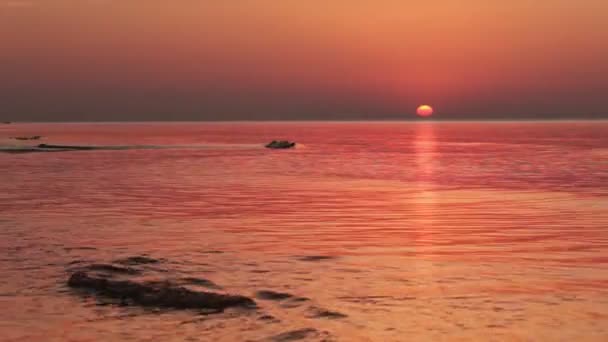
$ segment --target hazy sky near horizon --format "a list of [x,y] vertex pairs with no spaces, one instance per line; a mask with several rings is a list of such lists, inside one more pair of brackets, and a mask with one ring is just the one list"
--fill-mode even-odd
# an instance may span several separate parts
[[608,117],[608,0],[522,0],[500,1],[477,0],[375,1],[331,0],[234,0],[218,1],[184,0],[0,0],[0,119],[43,121],[66,120],[200,120],[313,119],[385,119],[412,118],[417,105],[425,103],[434,106],[439,119],[479,118],[575,118]]

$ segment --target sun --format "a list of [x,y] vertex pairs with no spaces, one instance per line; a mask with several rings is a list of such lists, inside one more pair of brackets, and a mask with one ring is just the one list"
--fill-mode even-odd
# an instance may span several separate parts
[[428,105],[422,105],[418,107],[416,112],[418,116],[424,117],[428,117],[432,115],[434,111],[432,107]]

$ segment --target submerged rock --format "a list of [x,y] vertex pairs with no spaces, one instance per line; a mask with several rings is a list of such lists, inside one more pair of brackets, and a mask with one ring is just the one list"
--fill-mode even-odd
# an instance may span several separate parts
[[259,317],[258,320],[270,322],[278,322],[279,320],[273,316],[271,315],[266,314]]
[[318,318],[335,319],[339,319],[348,317],[347,315],[339,312],[327,310],[321,308],[313,307],[311,308],[312,314],[308,317],[313,318]]
[[191,277],[187,277],[182,279],[182,280],[185,284],[189,284],[194,285],[205,287],[212,289],[221,289],[221,287],[213,282],[207,279],[201,278]]
[[160,262],[159,260],[150,257],[144,256],[132,256],[134,257],[130,257],[116,260],[115,262],[119,264],[128,265],[152,264],[156,264]]
[[260,299],[271,300],[278,300],[278,301],[292,298],[295,297],[291,294],[287,293],[277,292],[269,290],[261,290],[256,293],[256,297]]
[[316,255],[312,255],[308,256],[304,256],[299,258],[299,260],[304,261],[321,261],[334,259],[336,258],[332,256]]
[[202,251],[202,253],[207,254],[223,254],[224,252],[225,251],[215,250],[204,250],[206,251]]
[[141,271],[133,268],[113,265],[111,264],[92,264],[87,266],[83,269],[94,271],[99,271],[113,273],[133,275],[141,274]]
[[84,260],[74,260],[70,262],[69,261],[68,265],[72,265],[81,264],[85,262]]
[[94,250],[98,249],[94,247],[82,246],[80,247],[64,247],[64,250],[68,252],[76,250]]
[[252,273],[261,274],[270,273],[270,271],[268,270],[255,269],[250,271]]
[[268,290],[261,290],[256,293],[256,298],[264,300],[278,301],[281,302],[281,306],[287,308],[291,308],[299,306],[304,302],[310,301],[305,297],[298,297],[293,295],[289,293],[285,293]]
[[195,291],[181,287],[172,285],[168,282],[142,283],[126,280],[116,280],[90,275],[82,270],[71,275],[68,281],[68,287],[85,289],[109,298],[120,299],[122,303],[132,303],[136,305],[152,307],[180,309],[212,309],[220,311],[230,307],[241,307],[250,308],[256,306],[255,302],[250,298],[244,296]]
[[285,342],[299,340],[316,336],[318,335],[318,330],[311,328],[304,328],[306,329],[301,329],[287,332],[276,335],[269,339],[274,342]]
[[277,149],[286,149],[295,147],[296,143],[285,140],[281,140],[277,141],[278,140],[274,140],[266,145],[265,146],[266,148]]

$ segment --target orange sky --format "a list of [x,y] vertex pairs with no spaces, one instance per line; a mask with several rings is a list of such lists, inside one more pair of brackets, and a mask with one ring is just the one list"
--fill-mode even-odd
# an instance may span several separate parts
[[0,99],[5,105],[0,114],[28,120],[55,119],[221,119],[394,118],[413,113],[418,104],[431,103],[444,118],[484,117],[547,117],[552,116],[597,117],[608,114],[603,100],[608,91],[608,0],[432,1],[332,1],[248,0],[212,1],[190,0],[0,0]]

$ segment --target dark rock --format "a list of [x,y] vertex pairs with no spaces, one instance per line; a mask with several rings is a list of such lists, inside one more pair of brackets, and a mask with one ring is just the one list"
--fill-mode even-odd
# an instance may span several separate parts
[[144,256],[132,256],[134,257],[130,257],[116,260],[115,262],[119,264],[128,265],[150,264],[156,264],[160,262],[159,260],[152,258]]
[[222,254],[225,252],[218,250],[205,250],[207,251],[202,251],[202,253],[209,254]]
[[287,332],[276,335],[269,340],[276,342],[286,342],[291,341],[300,340],[318,335],[318,330],[311,328],[304,328],[306,329],[301,329]]
[[83,271],[79,271],[71,275],[68,281],[68,286],[88,290],[102,296],[119,299],[124,302],[129,302],[139,306],[165,308],[182,309],[209,309],[222,310],[231,307],[255,307],[255,303],[252,299],[243,296],[223,294],[208,292],[193,291],[182,287],[174,286],[169,283],[138,283],[133,281],[121,280],[114,280],[90,275]]
[[310,301],[310,299],[305,297],[295,297],[290,300],[292,302],[293,302],[297,303],[302,302]]
[[84,246],[82,247],[65,247],[64,250],[69,252],[75,250],[96,250],[96,248],[94,247],[90,247]]
[[309,299],[304,297],[295,297],[287,300],[281,301],[281,307],[286,308],[295,308],[300,306],[305,302],[309,301]]
[[292,148],[296,146],[296,143],[285,140],[281,140],[277,141],[278,140],[274,140],[266,145],[265,146],[266,148],[277,149],[285,149]]
[[70,262],[69,261],[68,265],[72,265],[81,264],[85,262],[84,260],[74,260]]
[[331,256],[313,255],[309,256],[304,256],[300,258],[299,259],[299,260],[304,261],[322,261],[326,260],[335,259],[335,257]]
[[123,274],[136,275],[141,273],[142,272],[138,270],[133,268],[113,265],[111,264],[92,264],[85,267],[86,270],[96,271],[100,271],[114,273]]
[[278,300],[278,301],[292,298],[294,297],[293,295],[288,293],[284,293],[267,290],[261,290],[256,293],[256,297],[260,299],[269,300]]
[[252,273],[262,274],[271,272],[268,270],[266,270],[254,269],[254,270],[249,271]]
[[348,316],[339,312],[338,312],[314,307],[310,309],[314,312],[308,317],[310,318],[318,318],[335,319],[339,319],[348,317]]
[[279,322],[279,320],[273,316],[271,315],[263,315],[258,318],[258,319],[262,321],[271,322]]
[[221,289],[221,287],[209,280],[203,278],[187,277],[188,278],[183,278],[182,281],[188,284],[196,285],[206,287],[212,289]]

